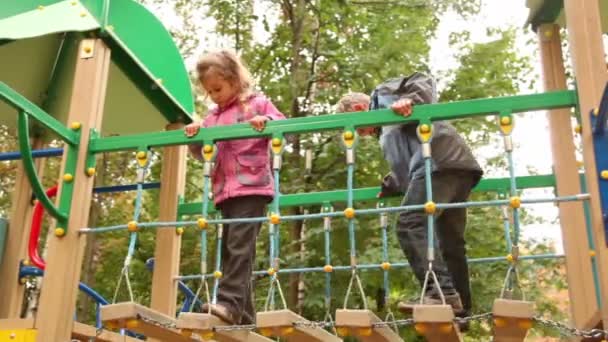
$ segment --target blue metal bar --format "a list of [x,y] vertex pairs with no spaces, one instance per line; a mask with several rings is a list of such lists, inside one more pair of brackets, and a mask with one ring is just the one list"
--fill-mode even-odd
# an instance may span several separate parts
[[[63,154],[63,148],[47,148],[49,149],[44,149],[32,150],[32,158],[40,158],[60,156]],[[20,160],[22,157],[21,152],[17,151],[9,152],[0,153],[0,161]]]
[[[128,185],[122,185],[106,186],[94,188],[93,191],[95,193],[106,193],[119,192],[137,190],[138,188],[138,184],[130,184]],[[149,183],[142,183],[141,186],[142,190],[149,189],[155,189],[160,188],[161,184],[158,182],[151,182]]]

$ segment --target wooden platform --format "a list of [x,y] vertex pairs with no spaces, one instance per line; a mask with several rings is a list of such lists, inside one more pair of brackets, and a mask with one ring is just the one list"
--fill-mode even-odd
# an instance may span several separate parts
[[403,340],[396,332],[389,327],[385,326],[379,327],[374,327],[373,324],[382,322],[383,321],[370,310],[353,310],[343,309],[341,310],[336,310],[336,317],[335,322],[338,333],[342,336],[353,336],[364,342],[402,342]]
[[[97,329],[92,326],[78,322],[74,322],[73,325],[71,338],[74,340],[86,342],[94,341],[99,342],[141,342],[141,340],[121,335],[104,329],[97,337]],[[33,336],[35,341],[35,332],[36,332],[33,319],[2,319],[0,322],[0,341],[12,341],[11,336],[12,332],[14,331],[13,337],[15,341],[29,341],[27,336]],[[2,339],[5,337],[2,333],[4,330],[9,339]],[[24,334],[25,330],[29,330],[30,334]],[[26,339],[18,339],[22,337]],[[92,340],[93,336],[96,339]]]
[[495,342],[519,342],[524,341],[528,331],[532,326],[532,320],[534,316],[533,302],[502,299],[495,299],[493,306],[494,325],[493,326]]
[[270,336],[281,337],[282,341],[295,342],[311,342],[315,341],[324,342],[333,342],[342,341],[341,339],[320,327],[306,327],[293,324],[299,322],[309,322],[309,321],[290,310],[277,310],[257,313],[256,318],[256,325],[260,333],[265,336]]
[[182,342],[187,342],[196,341],[195,339],[182,335],[180,331],[176,329],[162,326],[175,324],[175,320],[171,317],[133,302],[125,302],[101,307],[101,318],[107,328],[124,328],[137,333],[144,335],[149,338],[157,339],[161,341]]
[[415,305],[413,311],[413,318],[415,323],[414,327],[417,333],[425,337],[430,342],[462,342],[463,340],[458,327],[454,322],[454,315],[452,307],[449,305]]
[[206,340],[212,339],[219,342],[272,342],[272,340],[248,330],[235,330],[231,331],[219,330],[214,331],[214,327],[229,326],[226,322],[215,316],[210,314],[194,313],[181,313],[178,318],[177,323],[177,328],[181,330],[183,335],[187,336],[193,333]]

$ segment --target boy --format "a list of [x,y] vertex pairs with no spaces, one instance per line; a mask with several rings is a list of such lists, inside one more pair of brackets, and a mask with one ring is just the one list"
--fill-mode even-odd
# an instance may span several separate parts
[[[381,196],[406,192],[402,205],[424,204],[427,200],[426,195],[424,159],[422,155],[422,145],[417,137],[417,123],[404,124],[382,127],[381,132],[375,127],[358,128],[358,134],[362,136],[380,134],[380,144],[385,156],[391,167],[391,173],[384,178]],[[479,181],[483,173],[466,142],[448,122],[434,122],[431,142],[433,202],[438,203],[465,202],[472,189]],[[439,210],[435,215],[436,221],[435,231],[437,244],[433,268],[447,303],[452,306],[457,316],[465,316],[470,314],[472,304],[471,299],[464,235],[466,223],[466,208]],[[405,116],[411,115],[413,104],[437,103],[436,85],[433,79],[421,73],[416,73],[409,77],[389,80],[376,88],[372,94],[372,98],[362,93],[351,93],[343,97],[338,104],[338,112],[355,112],[389,107],[398,114]],[[427,219],[424,211],[407,211],[399,214],[398,222],[396,231],[400,245],[406,256],[416,277],[422,286],[428,268],[427,249]],[[423,300],[424,304],[441,304],[441,299],[433,282],[429,281]],[[398,302],[398,310],[408,313],[419,300],[413,302]]]

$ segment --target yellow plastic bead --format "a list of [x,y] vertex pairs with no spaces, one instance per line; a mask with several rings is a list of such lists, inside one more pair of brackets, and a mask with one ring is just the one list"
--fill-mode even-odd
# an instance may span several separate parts
[[445,334],[446,334],[450,333],[453,329],[453,324],[451,323],[443,323],[439,325],[439,329],[440,333]]
[[602,179],[608,179],[608,170],[602,170],[600,174]]
[[81,123],[79,122],[72,122],[70,126],[72,130],[79,130],[81,127]]
[[270,328],[263,328],[259,329],[260,334],[266,337],[269,337],[273,335],[273,330]]
[[213,276],[217,279],[221,278],[223,275],[221,271],[214,271]]
[[200,230],[203,230],[207,228],[208,227],[208,223],[206,219],[204,218],[200,218],[197,220],[197,224]]
[[90,177],[91,177],[95,175],[96,173],[96,169],[93,167],[89,167],[88,169],[87,167],[86,174]]
[[521,319],[519,320],[518,321],[518,326],[520,329],[527,330],[531,328],[532,326],[532,321],[529,319]]
[[213,149],[212,145],[204,145],[203,150],[204,153],[210,153],[214,150]]
[[519,208],[521,205],[521,199],[517,196],[513,196],[512,198],[511,196],[509,203],[512,208]]
[[137,222],[135,221],[129,221],[127,224],[127,228],[129,232],[136,232],[138,229]]
[[294,327],[285,327],[281,328],[281,334],[282,336],[286,336],[291,334],[295,331]]
[[[86,17],[87,13],[85,12],[81,12],[80,15],[82,17]],[[90,51],[90,48],[89,49]]]
[[147,153],[144,151],[139,151],[138,153],[137,151],[136,157],[137,159],[142,160],[147,158]]
[[494,325],[497,327],[501,328],[506,326],[507,325],[507,321],[503,318],[497,317],[495,318],[494,319]]
[[212,340],[215,336],[214,332],[212,331],[207,331],[200,334],[200,335],[203,340]]
[[29,260],[24,260],[23,263],[24,266],[30,266],[31,264]]
[[423,335],[428,331],[428,327],[427,324],[423,323],[416,323],[414,326],[415,331],[419,334],[422,335]]
[[357,329],[357,334],[361,336],[368,337],[372,335],[373,331],[371,327],[367,327],[369,328],[361,328]]
[[271,269],[270,267],[267,271],[268,275],[272,276],[277,273],[276,272],[276,270],[275,269],[271,267]]
[[280,223],[280,216],[276,214],[272,214],[270,217],[270,223],[275,224],[275,225]]
[[125,324],[126,328],[133,329],[133,328],[137,328],[139,325],[139,321],[135,319],[128,319]]
[[65,229],[63,228],[55,228],[54,232],[56,237],[61,237],[65,235]]
[[590,250],[589,253],[590,257],[594,257],[596,256],[596,252],[594,250]]
[[513,262],[514,259],[512,254],[508,254],[506,257],[506,260],[509,262]]
[[347,208],[344,210],[344,214],[346,218],[351,219],[355,216],[355,210],[352,208]]
[[343,138],[346,140],[352,140],[354,137],[354,135],[352,131],[347,131],[343,133]]
[[593,113],[594,116],[597,116],[599,113],[599,108],[594,108]]
[[579,124],[577,124],[574,129],[575,133],[580,134],[581,134],[582,130],[582,126]]
[[42,5],[40,5],[36,8],[39,10],[43,10],[45,7]]
[[22,285],[25,285],[27,283],[27,279],[24,277],[19,279],[19,283]]
[[511,123],[511,118],[507,116],[505,116],[500,118],[500,124],[504,126],[510,125]]
[[280,147],[282,144],[282,140],[279,138],[273,138],[271,142],[273,147]]
[[436,209],[436,205],[434,202],[430,201],[425,203],[424,208],[425,212],[430,215],[435,213]]
[[105,327],[111,330],[115,330],[119,328],[119,326],[117,322],[115,321],[109,321],[105,323]]
[[425,134],[429,133],[430,131],[431,130],[429,125],[427,124],[423,124],[419,127],[420,133]]
[[323,267],[324,272],[329,273],[333,272],[333,266],[328,264]]
[[388,262],[384,262],[381,264],[381,268],[386,271],[387,271],[391,268],[391,264]]
[[553,31],[551,30],[548,30],[544,31],[544,33],[545,37],[549,38],[553,36]]
[[178,235],[182,235],[184,232],[184,228],[182,227],[178,227],[176,230],[176,234]]
[[68,173],[67,173],[63,175],[63,180],[68,183],[73,181],[73,175]]
[[345,327],[338,327],[337,326],[336,331],[339,336],[344,336],[342,337],[349,336],[350,333],[349,328]]
[[73,6],[75,6],[79,3],[76,1],[72,1],[71,4]]

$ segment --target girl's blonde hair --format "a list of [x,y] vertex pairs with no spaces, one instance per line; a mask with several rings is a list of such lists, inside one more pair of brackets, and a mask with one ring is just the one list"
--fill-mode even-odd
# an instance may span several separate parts
[[205,78],[213,75],[221,77],[227,81],[239,85],[239,98],[243,99],[252,93],[254,84],[251,74],[242,61],[234,52],[227,50],[221,50],[208,53],[201,57],[197,63],[196,70],[197,68],[198,78],[201,83]]
[[336,106],[336,113],[343,113],[352,111],[354,105],[359,104],[363,104],[368,107],[370,102],[370,97],[365,94],[357,92],[351,92],[342,97],[338,102]]

